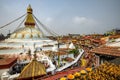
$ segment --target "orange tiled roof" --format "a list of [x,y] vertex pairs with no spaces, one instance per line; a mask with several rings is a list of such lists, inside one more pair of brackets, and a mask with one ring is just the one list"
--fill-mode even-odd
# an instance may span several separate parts
[[98,43],[102,42],[98,39],[91,39],[91,41]]
[[2,58],[4,59],[0,59],[0,69],[7,68],[11,67],[17,60],[17,58]]
[[60,51],[55,53],[58,55],[63,55],[68,54],[68,53],[64,51]]
[[114,35],[109,37],[110,39],[115,38],[113,39],[120,38],[120,35]]
[[120,47],[114,47],[106,46],[102,46],[91,50],[92,54],[93,53],[105,55],[115,56],[120,57]]
[[65,60],[69,62],[75,61],[74,60],[74,59],[70,57],[66,57]]

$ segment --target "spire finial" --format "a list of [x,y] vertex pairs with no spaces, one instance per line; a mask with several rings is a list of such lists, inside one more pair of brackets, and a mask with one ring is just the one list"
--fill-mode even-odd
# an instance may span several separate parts
[[31,13],[32,15],[32,9],[30,3],[27,9],[27,13]]
[[33,17],[32,11],[33,11],[30,4],[29,5],[27,9],[27,15],[25,23],[26,28],[27,27],[34,27],[35,25],[35,21]]

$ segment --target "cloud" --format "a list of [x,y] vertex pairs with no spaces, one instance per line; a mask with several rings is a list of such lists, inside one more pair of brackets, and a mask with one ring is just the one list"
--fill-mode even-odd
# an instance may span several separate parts
[[89,24],[89,26],[94,25],[97,23],[95,20],[84,17],[81,17],[77,16],[73,18],[73,23],[76,24],[88,26]]
[[45,21],[47,22],[45,23],[49,23],[48,24],[52,22],[53,22],[53,18],[49,17],[47,17]]

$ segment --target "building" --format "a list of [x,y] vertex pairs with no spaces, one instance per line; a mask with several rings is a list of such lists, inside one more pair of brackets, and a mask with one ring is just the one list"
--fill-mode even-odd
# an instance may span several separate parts
[[[27,13],[26,18],[24,23],[24,27],[19,28],[15,31],[12,33],[11,34],[9,38],[5,39],[5,40],[0,42],[0,47],[6,47],[15,48],[14,52],[19,54],[19,53],[23,52],[22,53],[25,51],[28,51],[30,48],[32,54],[33,52],[34,54],[35,49],[38,48],[43,49],[41,50],[46,50],[46,46],[45,48],[44,46],[49,45],[54,45],[58,43],[59,42],[50,39],[45,36],[43,32],[39,29],[38,28],[36,25],[36,23],[33,15],[33,11],[30,5],[29,5],[27,9]],[[4,51],[0,51],[0,54],[4,54]],[[47,47],[48,50],[49,48],[51,51],[52,47]],[[11,51],[7,51],[7,52],[11,52]],[[12,51],[13,52],[13,49]]]
[[[85,51],[81,49],[77,49],[77,56],[74,57],[74,54],[69,54],[69,49],[67,50],[66,51],[68,52],[64,52],[64,50],[62,50],[62,54],[59,50],[62,49],[60,48],[65,49],[69,48],[71,49],[75,49],[75,47],[72,42],[68,47],[65,43],[60,43],[59,40],[57,41],[52,40],[46,37],[42,31],[40,30],[42,29],[38,29],[35,21],[36,21],[34,16],[32,12],[33,11],[30,5],[29,5],[27,9],[27,15],[24,23],[24,27],[17,29],[15,32],[11,33],[10,37],[6,39],[5,40],[0,42],[0,48],[1,46],[0,53],[1,54],[12,54],[17,56],[18,57],[23,56],[24,58],[26,54],[29,54],[30,57],[33,57],[28,60],[24,59],[24,60],[17,61],[10,69],[2,74],[1,78],[2,80],[7,79],[16,79],[14,78],[18,77],[18,80],[25,79],[23,78],[31,79],[35,78],[50,72],[50,73],[54,73],[55,72],[64,70],[71,66],[72,66],[77,63],[83,54],[84,52]],[[51,57],[45,54],[45,51],[51,51],[51,53],[48,53],[52,55],[52,57]],[[64,57],[66,59],[66,63],[61,63],[59,62],[63,62],[62,61]],[[45,70],[44,68],[41,63],[44,62],[42,63],[48,66],[47,67]],[[56,65],[55,65],[53,61],[56,61],[58,65]],[[34,59],[36,57],[34,56],[36,54],[37,57],[35,61]],[[41,62],[39,66],[39,64],[36,60],[37,60],[40,62]],[[42,72],[44,73],[40,74],[38,74]],[[60,67],[59,64],[60,64],[62,65]],[[23,58],[18,58],[21,59]],[[43,27],[45,27],[44,25]],[[58,58],[60,57],[60,59]],[[56,54],[53,54],[54,53]],[[59,55],[60,53],[60,56]],[[52,58],[53,57],[55,58]],[[24,67],[26,68],[23,68]]]
[[104,62],[106,61],[111,62],[111,61],[116,59],[119,58],[120,58],[120,39],[119,38],[114,41],[116,42],[112,42],[106,43],[106,44],[91,50],[91,53],[96,54],[94,55],[98,58],[97,65],[98,66]]
[[26,65],[18,77],[17,80],[35,80],[33,79],[37,78],[46,74],[46,70],[44,65],[36,60],[35,58],[33,61],[32,59],[32,63],[31,61],[28,65]]

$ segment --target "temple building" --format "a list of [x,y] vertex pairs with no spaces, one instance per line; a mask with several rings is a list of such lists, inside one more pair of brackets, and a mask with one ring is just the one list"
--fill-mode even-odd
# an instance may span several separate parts
[[[76,48],[72,42],[69,44],[64,43],[59,41],[59,39],[57,40],[52,40],[48,38],[43,34],[45,34],[42,30],[41,28],[45,28],[47,31],[52,34],[52,32],[47,29],[46,28],[42,23],[39,22],[33,14],[33,11],[30,5],[29,5],[27,9],[27,14],[25,18],[24,27],[19,28],[12,33],[11,33],[10,37],[0,42],[0,54],[4,54],[2,55],[8,54],[8,56],[13,55],[17,61],[15,61],[12,65],[12,62],[8,62],[10,63],[8,68],[9,70],[4,71],[2,75],[1,76],[1,80],[8,80],[15,79],[22,80],[26,79],[29,80],[34,79],[37,77],[39,77],[48,73],[54,74],[54,72],[56,72],[64,70],[72,66],[78,62],[83,54],[84,54],[84,50],[80,48]],[[37,20],[42,26],[43,27],[39,27],[36,22]],[[5,66],[8,66],[8,63],[6,63]],[[47,52],[48,50],[48,54]],[[35,54],[36,56],[34,56]],[[34,58],[36,57],[36,59]],[[75,55],[76,54],[78,55]]]
[[34,39],[43,38],[43,34],[37,29],[35,27],[35,20],[34,20],[32,12],[33,12],[33,11],[30,5],[29,5],[27,9],[27,14],[25,24],[24,22],[25,27],[23,28],[21,28],[12,33],[12,36],[11,34],[10,39]]
[[35,18],[33,14],[33,11],[30,5],[29,5],[27,9],[27,13],[26,18],[24,23],[24,27],[19,28],[12,33],[11,34],[9,38],[5,39],[5,40],[0,42],[0,47],[4,47],[7,48],[5,47],[9,48],[13,48],[12,51],[8,50],[8,49],[5,51],[1,50],[3,51],[0,51],[0,54],[4,54],[7,50],[8,53],[12,52],[11,53],[15,52],[13,53],[18,53],[18,54],[22,52],[23,53],[25,51],[31,50],[32,54],[35,50],[36,49],[40,48],[38,49],[42,50],[40,49],[44,50],[48,49],[46,50],[50,50],[53,48],[51,47],[43,47],[49,45],[53,45],[58,44],[58,42],[50,39],[45,36],[42,30],[43,29],[39,29],[35,20]]
[[[4,76],[0,78],[3,80],[6,78],[9,78],[13,76],[10,76],[10,74],[14,76],[13,74],[15,74],[14,71],[14,67],[17,63],[19,56],[21,56],[22,53],[24,55],[21,57],[25,57],[26,53],[29,53],[30,55],[34,55],[35,51],[41,51],[52,50],[53,46],[58,44],[58,42],[50,39],[43,35],[45,34],[37,28],[35,19],[34,19],[33,15],[33,11],[30,5],[29,5],[27,9],[27,13],[25,18],[24,27],[22,27],[16,30],[12,33],[9,35],[11,36],[6,39],[2,41],[0,41],[0,56],[4,55],[7,57],[0,59],[0,69],[1,69],[0,71],[4,71],[6,73],[0,73],[1,76]],[[29,64],[34,64],[35,62],[35,68],[39,65],[38,63],[37,61],[33,61]],[[35,57],[33,56],[31,60],[26,60],[27,62],[27,64]],[[20,68],[18,72],[21,72],[22,68],[21,70]],[[43,64],[40,64],[40,66],[40,67],[38,67],[39,69],[41,66]],[[43,56],[42,59],[43,57],[44,59],[44,55],[40,54]],[[23,66],[20,65],[21,69]],[[6,63],[1,63],[4,61]],[[8,76],[8,72],[10,73]],[[21,77],[22,76],[18,77],[21,78]],[[52,46],[47,46],[50,45]],[[45,57],[47,57],[46,55]],[[23,63],[25,63],[24,61]],[[28,68],[30,68],[29,66]],[[18,76],[17,74],[16,76]],[[40,60],[39,62],[40,63]]]
[[17,80],[33,80],[38,77],[42,76],[46,74],[46,70],[44,65],[36,60],[35,58],[33,61],[32,59],[32,63],[31,61],[27,66],[26,65],[18,77]]

